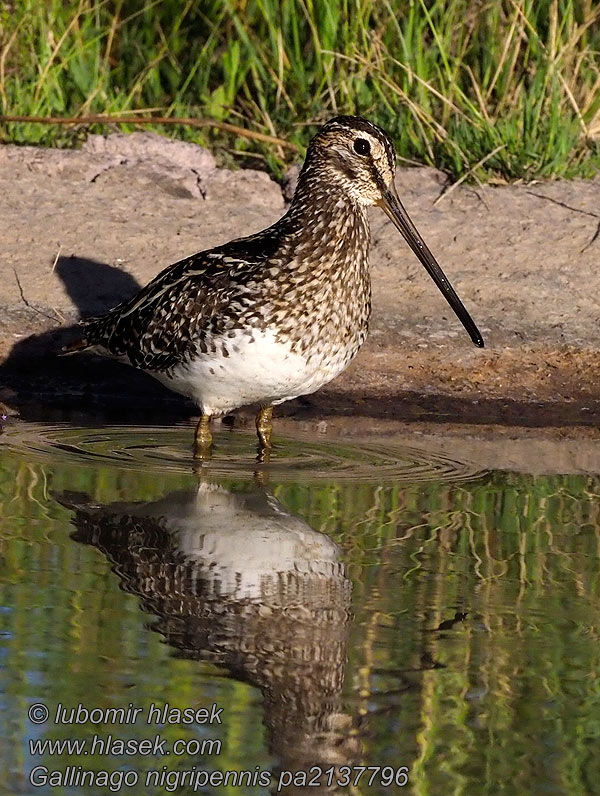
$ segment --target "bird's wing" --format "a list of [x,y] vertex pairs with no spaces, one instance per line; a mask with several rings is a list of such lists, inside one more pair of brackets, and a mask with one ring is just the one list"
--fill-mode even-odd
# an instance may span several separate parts
[[221,311],[229,302],[246,275],[252,273],[258,264],[256,258],[245,256],[248,249],[230,246],[199,253],[168,267],[133,297],[117,306],[104,315],[85,322],[84,339],[74,350],[98,346],[117,357],[125,357],[136,367],[153,371],[164,371],[189,358],[202,346],[205,333],[218,334],[220,324],[226,320]]

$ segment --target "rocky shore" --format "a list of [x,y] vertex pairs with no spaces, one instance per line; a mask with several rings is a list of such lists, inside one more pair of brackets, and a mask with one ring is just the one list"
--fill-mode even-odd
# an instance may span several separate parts
[[[405,206],[484,334],[486,348],[476,349],[402,238],[380,210],[372,214],[373,319],[369,340],[348,371],[319,393],[289,404],[279,413],[307,417],[360,416],[375,419],[594,426],[600,421],[600,180],[450,188],[444,174],[428,168],[399,169],[397,187]],[[5,145],[0,148],[0,400],[23,417],[100,408],[126,418],[142,408],[190,415],[194,409],[150,380],[122,366],[87,356],[57,357],[78,318],[101,312],[133,293],[167,265],[191,253],[261,229],[283,214],[294,179],[294,170],[283,188],[261,171],[220,169],[212,155],[201,147],[142,133],[129,135],[91,136],[80,150],[53,150]]]

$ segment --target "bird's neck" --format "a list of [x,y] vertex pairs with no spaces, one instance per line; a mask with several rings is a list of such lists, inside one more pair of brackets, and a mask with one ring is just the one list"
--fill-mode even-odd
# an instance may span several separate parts
[[308,170],[302,173],[291,204],[281,223],[290,241],[296,250],[310,252],[314,260],[328,261],[330,268],[351,258],[356,258],[366,261],[370,242],[370,229],[366,208],[353,198],[342,181],[325,181],[322,174]]

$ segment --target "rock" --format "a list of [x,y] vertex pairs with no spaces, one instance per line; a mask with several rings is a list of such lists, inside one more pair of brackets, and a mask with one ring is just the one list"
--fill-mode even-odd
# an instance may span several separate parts
[[[437,201],[448,181],[438,170],[399,169],[396,186],[409,213],[483,332],[487,348],[476,349],[395,227],[377,208],[372,211],[373,316],[369,341],[347,372],[310,401],[348,408],[358,399],[382,413],[400,413],[405,396],[446,396],[445,401],[500,401],[561,403],[572,415],[580,401],[586,404],[586,422],[594,421],[594,402],[600,399],[600,327],[598,323],[600,239],[595,237],[600,223],[600,180],[557,181],[544,184],[474,188],[462,185]],[[0,145],[0,275],[3,283],[0,298],[0,356],[8,357],[14,347],[43,353],[47,331],[74,321],[78,316],[101,312],[132,294],[167,265],[193,253],[264,228],[281,215],[292,194],[300,167],[289,169],[282,189],[263,172],[219,169],[212,155],[201,147],[145,133],[91,136],[81,150],[71,151]],[[24,345],[35,332],[36,346]]]

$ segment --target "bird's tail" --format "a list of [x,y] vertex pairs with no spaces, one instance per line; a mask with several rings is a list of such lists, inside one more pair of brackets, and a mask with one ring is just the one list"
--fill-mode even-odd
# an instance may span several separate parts
[[[110,335],[114,315],[114,311],[110,311],[104,315],[85,319],[79,321],[80,331],[78,339],[63,347],[61,354],[68,355],[90,349],[94,349],[98,346],[104,348],[107,339]],[[118,311],[121,305],[118,305],[115,309]]]

